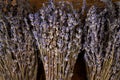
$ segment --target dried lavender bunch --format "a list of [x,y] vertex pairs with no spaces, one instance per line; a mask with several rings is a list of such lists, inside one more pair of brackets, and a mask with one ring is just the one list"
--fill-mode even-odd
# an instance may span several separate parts
[[46,76],[46,80],[70,80],[73,74],[74,65],[76,61],[77,57],[80,52],[81,47],[82,47],[81,43],[82,29],[82,24],[78,13],[76,12],[70,2],[55,2],[51,1],[47,3],[39,10],[39,11],[34,14],[30,14],[29,17],[31,21],[32,26],[34,26],[33,31],[33,33],[40,51],[42,61],[43,61]]
[[103,11],[99,11],[101,10],[95,6],[92,6],[87,14],[87,16],[85,26],[86,35],[84,47],[85,49],[85,57],[87,68],[88,80],[120,80],[120,47],[120,16],[118,16],[120,13],[119,11],[118,13],[119,9],[116,12],[116,13],[117,17],[114,16],[114,19],[112,20],[110,20],[111,18],[109,14],[113,14],[111,13],[110,12],[108,8],[103,9]]
[[[37,65],[38,67],[37,58],[37,49],[35,44],[35,40],[32,35],[31,28],[28,23],[27,19],[27,15],[30,11],[26,9],[26,8],[30,7],[28,6],[26,0],[16,0],[16,4],[14,5],[12,5],[12,1],[10,0],[6,0],[9,2],[5,3],[4,1],[0,3],[3,7],[0,7],[1,11],[2,10],[0,18],[0,74],[3,78],[3,80],[36,80],[37,78]],[[3,8],[5,9],[6,7],[6,11],[3,10]],[[6,4],[6,5],[2,5],[4,4]]]

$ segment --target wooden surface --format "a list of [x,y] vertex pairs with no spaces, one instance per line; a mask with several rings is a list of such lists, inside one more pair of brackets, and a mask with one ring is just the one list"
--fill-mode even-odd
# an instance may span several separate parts
[[0,79],[1,80],[3,80],[1,76]]
[[[31,5],[35,7],[37,11],[40,7],[41,7],[43,3],[48,1],[50,0],[30,0]],[[94,4],[96,4],[98,6],[103,6],[104,4],[99,0],[85,0],[87,1],[87,5],[90,6]],[[53,0],[56,1],[68,1],[72,2],[75,6],[75,7],[80,8],[80,7],[82,4],[82,0]],[[120,0],[112,0],[113,2],[120,1]]]

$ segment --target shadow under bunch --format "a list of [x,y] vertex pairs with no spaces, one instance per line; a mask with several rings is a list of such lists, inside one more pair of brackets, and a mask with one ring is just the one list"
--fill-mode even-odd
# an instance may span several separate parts
[[66,80],[70,80],[73,74],[73,71],[76,60],[82,46],[81,45],[82,28],[82,24],[79,15],[81,15],[77,13],[71,4],[72,3],[66,2],[50,2],[46,4],[44,4],[44,5],[39,11],[34,14],[30,14],[29,17],[31,21],[31,24],[34,26],[33,31],[34,36],[36,40],[36,42],[39,48],[45,71],[46,79],[47,80],[59,80],[57,79]]
[[[35,44],[35,39],[34,39],[30,30],[30,27],[27,20],[27,15],[30,11],[30,8],[26,0],[16,0],[16,4],[15,2],[13,5],[11,0],[6,0],[8,1],[1,1],[0,6],[1,4],[0,8],[2,12],[0,14],[0,76],[4,77],[3,78],[2,80],[36,80],[37,78],[37,71],[38,63],[37,56],[38,58],[37,52],[37,48]],[[5,8],[5,12],[4,10]]]

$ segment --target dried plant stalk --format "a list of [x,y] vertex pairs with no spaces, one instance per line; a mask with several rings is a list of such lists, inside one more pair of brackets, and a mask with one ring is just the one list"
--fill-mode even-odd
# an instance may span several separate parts
[[[0,18],[0,75],[3,76],[4,79],[2,80],[36,80],[37,78],[37,59],[37,49],[35,45],[35,40],[32,35],[31,33],[29,24],[27,24],[27,18],[25,17],[30,11],[26,9],[29,7],[26,0],[20,0],[22,1],[17,0],[15,5],[13,5],[11,0],[7,0],[2,2],[0,2],[0,8],[2,12],[1,11]],[[19,1],[19,3],[17,2]]]
[[77,57],[80,52],[81,46],[82,26],[82,24],[78,13],[74,10],[72,5],[68,2],[57,2],[55,3],[51,1],[52,2],[47,3],[47,6],[45,3],[44,5],[38,12],[34,14],[30,14],[29,17],[31,21],[31,24],[34,26],[33,31],[34,36],[36,40],[36,42],[40,50],[41,58],[43,62],[46,76],[46,80],[70,80],[73,74],[74,65],[76,61]]
[[87,68],[88,80],[120,80],[120,47],[120,18],[119,13],[120,15],[119,9],[120,11],[119,7],[117,10],[113,9],[114,12],[116,11],[116,14],[109,16],[114,13],[113,12],[108,10],[108,8],[103,9],[103,11],[99,11],[100,9],[94,6],[92,6],[87,14],[86,25],[85,24],[86,33],[87,33],[86,35],[84,47],[85,49],[85,57]]

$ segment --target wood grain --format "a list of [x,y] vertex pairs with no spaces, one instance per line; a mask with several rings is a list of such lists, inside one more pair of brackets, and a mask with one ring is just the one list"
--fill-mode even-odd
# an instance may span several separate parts
[[[49,1],[50,0],[30,0],[31,5],[35,7],[36,11],[37,10],[41,7],[43,6],[41,5],[45,2]],[[98,6],[103,6],[104,4],[99,0],[85,0],[87,1],[87,5],[90,6],[94,4]],[[68,1],[72,2],[75,6],[75,7],[80,8],[80,7],[82,4],[82,0],[62,0],[64,1]],[[111,0],[114,2],[118,1],[120,0]],[[56,1],[63,1],[61,0],[53,0]]]

